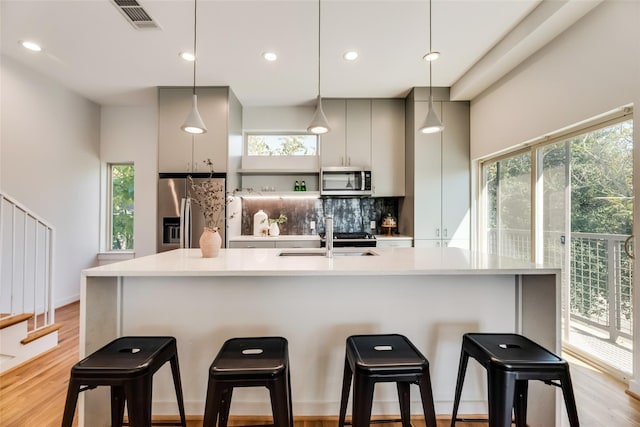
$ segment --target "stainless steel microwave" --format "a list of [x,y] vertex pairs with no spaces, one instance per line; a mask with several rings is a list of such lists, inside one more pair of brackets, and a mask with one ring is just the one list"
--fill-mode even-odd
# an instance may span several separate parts
[[370,196],[372,193],[372,186],[371,171],[356,167],[323,167],[320,172],[320,191],[321,195],[334,196]]

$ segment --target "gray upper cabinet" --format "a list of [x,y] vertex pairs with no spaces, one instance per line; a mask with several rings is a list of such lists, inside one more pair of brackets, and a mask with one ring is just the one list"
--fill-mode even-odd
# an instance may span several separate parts
[[371,148],[373,191],[374,197],[400,197],[405,196],[405,99],[373,99],[371,105]]
[[216,172],[227,172],[227,165],[229,132],[228,119],[228,87],[206,87],[197,89],[198,101],[198,109],[208,129],[207,133],[193,136],[181,130],[180,127],[190,110],[192,101],[192,88],[181,88],[168,87],[159,89],[158,167],[160,172],[206,172],[210,170],[203,161],[210,159]]
[[371,101],[367,99],[348,99],[346,102],[346,133],[345,166],[356,166],[366,168],[371,168]]
[[321,166],[360,166],[366,168],[371,168],[371,101],[367,99],[325,99],[323,103],[323,108],[331,129],[328,133],[321,135],[320,141],[321,145]]
[[403,197],[405,193],[404,167],[405,163],[405,116],[403,99],[325,99],[322,104],[332,131],[320,136],[321,166],[355,166],[371,169],[373,178],[373,197]]
[[401,209],[401,220],[408,222],[402,232],[414,235],[414,246],[452,246],[468,248],[470,243],[470,154],[469,150],[470,134],[469,116],[470,110],[468,102],[434,101],[434,106],[445,127],[443,133],[423,134],[418,130],[428,111],[428,103],[425,97],[418,96],[416,100],[410,100],[411,111],[407,105],[407,132],[412,132],[407,140],[407,149],[414,154],[407,157],[407,179],[412,181],[407,184],[407,196]]
[[346,141],[346,101],[343,99],[323,99],[323,108],[330,127],[330,131],[320,136],[320,148],[321,162],[322,166],[344,166]]

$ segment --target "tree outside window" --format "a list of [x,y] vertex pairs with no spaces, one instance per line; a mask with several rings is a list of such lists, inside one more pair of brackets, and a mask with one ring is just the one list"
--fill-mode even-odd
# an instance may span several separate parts
[[133,230],[134,208],[134,166],[131,164],[110,164],[111,197],[111,250],[133,250]]

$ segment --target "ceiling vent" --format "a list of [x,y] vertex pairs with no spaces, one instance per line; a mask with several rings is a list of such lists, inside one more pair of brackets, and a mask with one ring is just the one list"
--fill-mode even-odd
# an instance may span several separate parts
[[132,26],[137,29],[160,29],[159,25],[154,20],[143,8],[137,0],[112,0],[112,2],[121,12]]

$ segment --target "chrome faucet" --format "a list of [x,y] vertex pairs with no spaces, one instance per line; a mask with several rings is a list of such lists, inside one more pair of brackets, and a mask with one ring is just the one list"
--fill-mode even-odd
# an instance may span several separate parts
[[326,258],[333,258],[333,216],[328,214],[325,218],[325,225],[326,247]]

